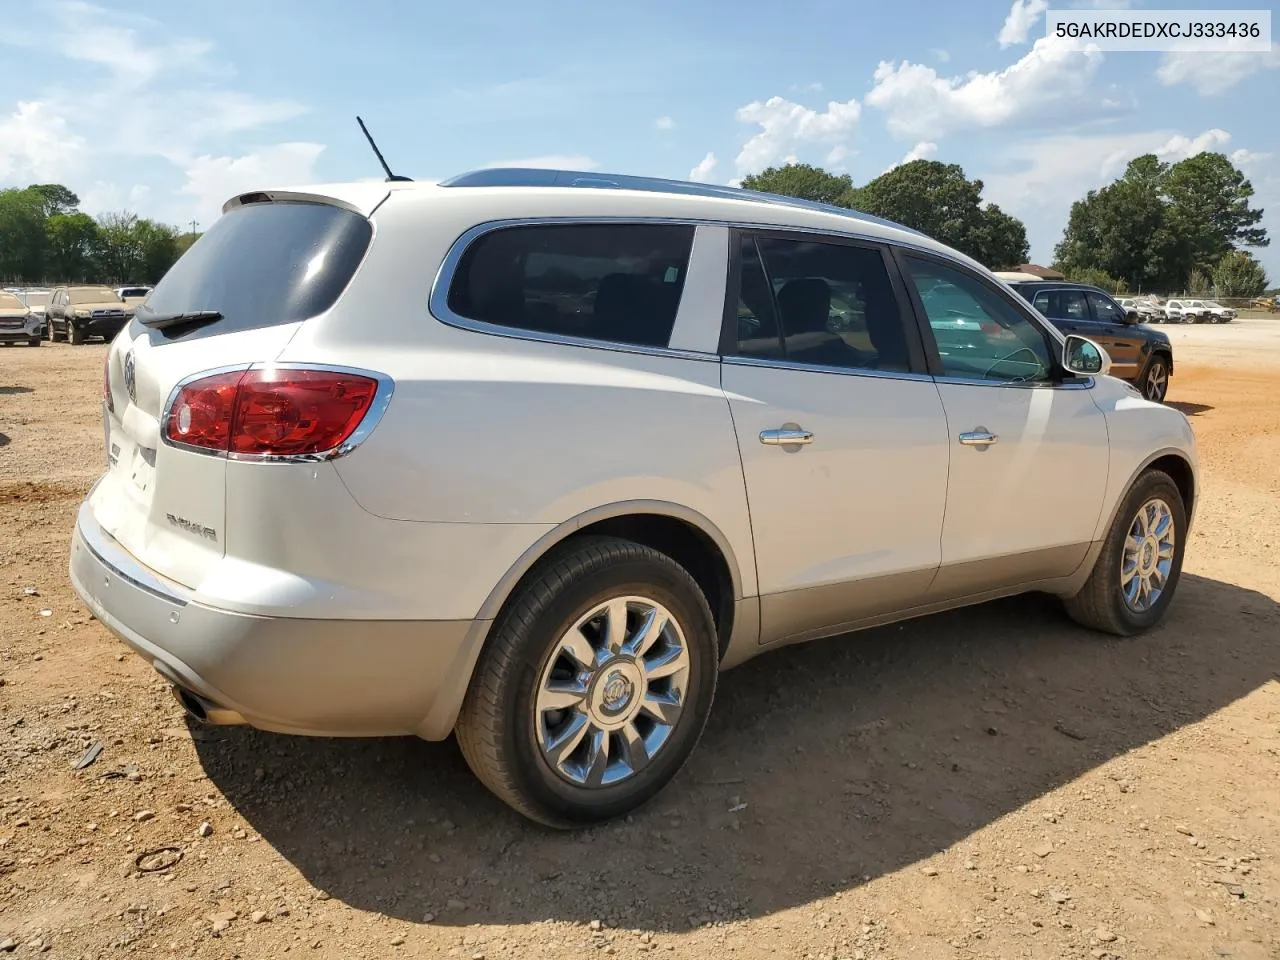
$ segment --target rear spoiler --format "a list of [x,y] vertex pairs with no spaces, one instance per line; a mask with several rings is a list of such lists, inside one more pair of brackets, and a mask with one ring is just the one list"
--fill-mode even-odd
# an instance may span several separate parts
[[233,197],[223,205],[222,212],[226,213],[238,207],[259,203],[286,202],[317,203],[344,208],[367,218],[390,196],[391,188],[383,181],[359,182],[296,188],[245,192]]

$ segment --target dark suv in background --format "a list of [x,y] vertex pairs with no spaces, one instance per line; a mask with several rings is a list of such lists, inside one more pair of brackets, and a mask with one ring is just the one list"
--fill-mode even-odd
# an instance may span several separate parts
[[1110,295],[1098,288],[1080,283],[1045,281],[1016,281],[1009,284],[1061,331],[1087,337],[1105,348],[1112,360],[1111,375],[1130,382],[1149,400],[1161,403],[1165,400],[1173,370],[1172,344],[1166,334],[1141,323],[1136,311],[1123,309]]

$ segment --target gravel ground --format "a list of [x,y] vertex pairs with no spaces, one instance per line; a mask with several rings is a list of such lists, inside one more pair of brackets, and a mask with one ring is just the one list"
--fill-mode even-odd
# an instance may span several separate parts
[[[153,671],[112,639],[78,602],[67,581],[67,545],[77,503],[103,465],[98,409],[103,346],[0,349],[0,952],[54,958],[144,956],[235,957],[513,957],[1080,958],[1280,957],[1280,564],[1280,319],[1170,329],[1178,355],[1171,396],[1192,418],[1204,456],[1204,491],[1178,597],[1161,629],[1124,643],[1080,632],[1049,599],[1027,597],[777,652],[726,674],[703,744],[673,786],[631,819],[571,836],[527,825],[477,786],[452,742],[309,740],[233,728],[191,728]],[[95,743],[102,753],[82,771],[72,765]]]

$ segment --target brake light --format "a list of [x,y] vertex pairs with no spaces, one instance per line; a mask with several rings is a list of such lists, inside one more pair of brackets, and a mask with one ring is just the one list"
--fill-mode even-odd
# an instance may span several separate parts
[[103,399],[109,412],[114,413],[114,404],[110,382],[110,351],[104,359],[102,389]]
[[350,438],[371,408],[378,391],[378,381],[371,377],[340,371],[272,368],[209,375],[182,386],[174,398],[165,417],[164,435],[172,443],[235,455],[278,457],[319,454],[334,450]]

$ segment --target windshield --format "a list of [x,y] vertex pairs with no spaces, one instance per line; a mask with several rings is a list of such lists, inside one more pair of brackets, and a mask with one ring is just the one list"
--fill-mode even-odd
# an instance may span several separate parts
[[184,339],[301,321],[330,309],[356,272],[373,235],[370,221],[347,210],[326,204],[294,202],[253,203],[230,210],[199,238],[159,282],[140,311],[140,319],[183,313],[217,311],[223,318],[194,330],[178,327],[175,332]]
[[70,289],[69,294],[71,304],[112,303],[122,302],[113,289],[102,287],[82,287]]
[[26,306],[16,295],[5,292],[0,292],[0,309],[10,310],[14,309],[25,310]]
[[48,305],[52,297],[52,293],[48,291],[40,291],[36,292],[28,292],[22,296],[28,307],[39,307]]

